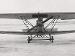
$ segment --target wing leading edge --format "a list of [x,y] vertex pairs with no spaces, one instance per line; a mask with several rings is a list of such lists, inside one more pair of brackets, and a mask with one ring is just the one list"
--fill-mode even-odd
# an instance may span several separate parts
[[[3,14],[0,14],[0,18],[15,19],[17,19],[21,17],[24,17],[24,19],[30,19],[35,18],[32,16],[36,16],[39,14],[38,13],[7,13]],[[75,12],[47,12],[49,13],[45,12],[47,13],[39,13],[40,16],[41,15],[45,17],[49,17],[48,18],[52,16],[60,16],[60,19],[64,20],[67,19],[75,19]]]

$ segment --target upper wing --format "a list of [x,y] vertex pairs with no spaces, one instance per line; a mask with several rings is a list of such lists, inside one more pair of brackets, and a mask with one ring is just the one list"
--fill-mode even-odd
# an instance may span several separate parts
[[25,17],[23,18],[30,19],[32,18],[32,14],[34,13],[6,13],[4,14],[0,14],[0,18],[4,18],[5,20],[5,18],[10,19],[18,19],[23,16]]
[[[61,16],[59,17],[63,20],[68,19],[75,19],[75,12],[52,12],[54,13],[50,12],[46,13],[48,12],[44,13],[39,13],[39,15],[44,17],[48,17],[48,18],[52,16]],[[3,14],[0,14],[0,18],[6,18],[13,19],[17,19],[21,17],[22,16],[24,16],[24,18],[29,19],[31,19],[38,16],[38,13],[7,13]]]
[[75,12],[61,12],[57,13],[48,13],[48,16],[52,16],[50,15],[55,16],[60,16],[61,21],[62,20],[71,19],[75,19]]

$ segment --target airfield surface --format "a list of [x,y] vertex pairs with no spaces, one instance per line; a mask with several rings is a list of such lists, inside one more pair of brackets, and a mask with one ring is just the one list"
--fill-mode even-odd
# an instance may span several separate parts
[[45,40],[32,40],[31,43],[28,44],[26,40],[25,35],[8,35],[6,34],[2,35],[1,33],[0,38],[0,56],[75,56],[75,33],[73,34],[68,34],[58,35],[54,36],[55,40],[54,43],[49,42],[51,41]]
[[[14,35],[10,34],[12,35],[6,34],[0,34],[0,56],[75,56],[75,33],[71,33],[69,34],[55,35],[54,38],[54,43],[52,43],[48,40],[38,40],[36,39],[35,41],[35,39],[31,41],[32,42],[28,44],[27,41],[27,36],[25,35]],[[24,24],[23,26],[18,24],[19,25],[7,25],[6,23],[10,24],[15,22],[18,23],[19,23],[19,21],[17,22],[12,20],[8,20],[9,22],[7,22],[3,20],[3,21],[0,22],[0,30],[3,31],[1,30],[5,31],[5,30],[9,31],[13,30],[14,31],[19,31],[17,30],[22,31],[22,28],[24,28]],[[60,30],[65,30],[63,29],[68,30],[74,30],[75,28],[74,23],[73,25],[67,24],[68,25],[62,24],[64,25],[55,26]],[[2,24],[5,23],[5,25],[1,25],[2,22]],[[12,21],[14,21],[12,22],[10,21]]]

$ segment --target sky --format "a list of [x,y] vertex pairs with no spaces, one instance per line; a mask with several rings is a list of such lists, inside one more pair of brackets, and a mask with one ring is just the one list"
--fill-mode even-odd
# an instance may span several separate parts
[[36,12],[75,12],[75,0],[0,0],[0,13],[23,13]]
[[[35,12],[38,13],[38,12],[75,12],[75,0],[0,0],[0,13],[35,13]],[[23,24],[23,21],[21,21],[16,19],[16,20],[10,20],[10,19],[0,19],[0,28],[1,28],[0,30],[2,30],[3,29],[3,30],[8,28],[9,31],[9,28],[12,28],[13,27],[14,28],[20,27],[20,29],[25,28],[25,25]],[[17,24],[17,27],[16,26],[5,26],[5,24],[9,24],[12,25],[12,24]],[[4,25],[1,25],[1,24],[4,24]],[[22,24],[19,26],[19,24]],[[61,27],[63,29],[64,26],[63,27]],[[4,27],[7,27],[7,28]],[[75,27],[74,27],[75,30]],[[33,23],[34,24],[34,23]],[[74,26],[74,25],[73,25]],[[72,27],[73,28],[73,27]],[[3,28],[4,28],[4,29]],[[16,30],[16,29],[15,30]]]

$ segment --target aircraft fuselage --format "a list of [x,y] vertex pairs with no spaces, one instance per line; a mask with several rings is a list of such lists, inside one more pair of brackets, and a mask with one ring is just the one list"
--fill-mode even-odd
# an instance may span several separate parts
[[43,18],[41,17],[39,17],[37,21],[35,22],[37,22],[36,25],[38,25],[37,30],[37,32],[43,32],[44,30],[44,24],[41,22],[43,22]]

